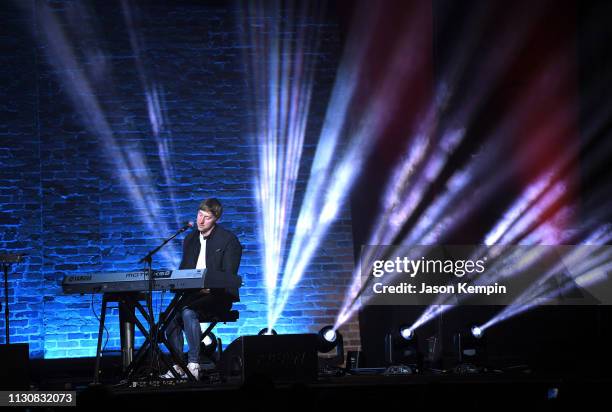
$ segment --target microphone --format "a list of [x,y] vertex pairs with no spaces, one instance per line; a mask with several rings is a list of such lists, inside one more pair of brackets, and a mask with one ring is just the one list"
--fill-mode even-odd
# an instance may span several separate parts
[[194,224],[192,221],[184,222],[183,228],[182,226],[175,234],[168,238],[163,241],[164,242],[151,251],[144,257],[140,259],[139,263],[147,262],[151,265],[152,256],[171,240],[175,238],[180,234],[194,226]]
[[179,231],[179,233],[181,233],[185,231],[194,226],[194,223],[191,221],[187,221],[189,222],[185,222],[183,226]]

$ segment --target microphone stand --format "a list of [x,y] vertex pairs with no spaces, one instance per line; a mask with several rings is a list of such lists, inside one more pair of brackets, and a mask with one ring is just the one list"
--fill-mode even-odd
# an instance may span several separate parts
[[153,349],[153,345],[157,345],[157,329],[153,309],[152,298],[154,282],[154,277],[152,265],[153,256],[168,243],[181,234],[193,226],[191,224],[187,224],[170,237],[166,239],[157,247],[147,253],[144,257],[139,260],[138,264],[146,263],[146,266],[144,270],[148,280],[147,306],[147,310],[149,314],[149,333],[151,349],[150,375],[153,375],[153,368],[154,360],[156,357],[156,351]]
[[9,307],[9,298],[8,277],[8,273],[10,265],[16,263],[20,263],[25,255],[23,254],[0,254],[0,261],[2,264],[4,275],[5,312],[5,341],[6,345],[10,345],[10,330]]

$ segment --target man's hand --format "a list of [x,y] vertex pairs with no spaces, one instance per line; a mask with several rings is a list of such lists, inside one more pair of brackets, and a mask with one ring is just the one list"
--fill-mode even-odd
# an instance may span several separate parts
[[199,293],[203,295],[210,294],[210,292],[211,292],[209,288],[203,288],[205,289],[200,289]]

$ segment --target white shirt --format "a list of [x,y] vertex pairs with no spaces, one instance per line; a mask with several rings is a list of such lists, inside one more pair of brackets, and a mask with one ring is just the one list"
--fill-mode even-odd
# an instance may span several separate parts
[[200,243],[200,250],[196,266],[196,269],[205,269],[206,267],[206,247],[207,241],[201,233],[200,233],[199,237]]

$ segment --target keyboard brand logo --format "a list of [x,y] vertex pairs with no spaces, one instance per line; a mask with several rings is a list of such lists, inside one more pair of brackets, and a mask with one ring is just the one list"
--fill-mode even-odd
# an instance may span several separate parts
[[92,276],[90,275],[80,275],[76,276],[71,276],[69,277],[69,281],[73,282],[77,282],[88,281],[92,279]]
[[170,278],[172,274],[172,271],[168,270],[164,271],[158,271],[154,274],[154,278]]
[[144,272],[140,271],[138,272],[130,272],[125,274],[125,277],[129,279],[138,278],[143,278],[144,276]]

